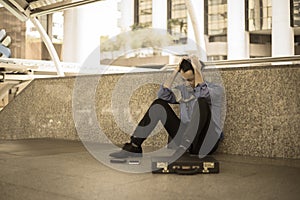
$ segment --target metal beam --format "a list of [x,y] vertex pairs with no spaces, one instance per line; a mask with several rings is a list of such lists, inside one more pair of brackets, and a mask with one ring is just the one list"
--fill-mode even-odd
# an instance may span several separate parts
[[26,21],[28,18],[28,17],[25,12],[20,11],[20,10],[9,1],[5,0],[0,0],[0,4],[1,4],[10,12],[14,15],[20,20],[22,21]]
[[64,76],[64,73],[61,67],[60,61],[56,51],[48,35],[45,30],[42,26],[40,22],[39,22],[37,18],[34,18],[30,17],[30,20],[34,25],[37,29],[41,36],[46,46],[53,61],[55,65],[57,72],[58,75],[60,76]]
[[79,6],[96,2],[100,1],[104,1],[102,0],[83,0],[81,1],[72,2],[64,3],[57,3],[59,4],[55,6],[55,4],[48,6],[47,5],[44,9],[40,9],[32,10],[30,14],[30,17],[35,17],[43,15],[49,14],[71,8]]
[[[186,5],[188,13],[190,17],[192,24],[194,32],[195,38],[197,44],[197,48],[199,55],[200,60],[205,61],[207,61],[206,46],[205,41],[204,34],[201,33],[199,27],[199,20],[196,13],[193,5],[192,0],[185,0]],[[204,3],[203,1],[200,2]]]
[[[205,69],[213,68],[224,69],[228,69],[237,67],[241,67],[242,64],[245,67],[251,66],[255,67],[260,66],[269,66],[283,64],[288,66],[290,66],[286,64],[300,64],[300,57],[298,54],[297,56],[277,57],[272,57],[256,58],[237,60],[228,60],[210,61],[204,62],[205,66]],[[172,69],[176,67],[178,65],[176,64],[168,64],[163,67],[162,70]]]

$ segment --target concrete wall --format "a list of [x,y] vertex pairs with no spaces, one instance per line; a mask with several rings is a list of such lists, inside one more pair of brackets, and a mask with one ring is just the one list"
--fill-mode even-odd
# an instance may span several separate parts
[[[156,97],[156,93],[160,83],[168,76],[169,72],[144,73],[73,77],[50,79],[36,79],[16,98],[0,112],[0,139],[42,138],[46,137],[76,140],[80,139],[107,142],[122,143],[127,142],[135,125],[151,103]],[[205,70],[205,76],[209,78],[220,75],[226,90],[227,102],[227,113],[224,130],[225,139],[219,148],[219,152],[234,154],[269,157],[300,158],[300,91],[299,87],[300,77],[300,65],[270,66],[235,68],[226,68],[218,70]],[[155,134],[148,139],[145,144],[157,147],[161,147],[166,144],[167,138],[164,130],[159,125]],[[178,110],[175,105],[174,109]]]

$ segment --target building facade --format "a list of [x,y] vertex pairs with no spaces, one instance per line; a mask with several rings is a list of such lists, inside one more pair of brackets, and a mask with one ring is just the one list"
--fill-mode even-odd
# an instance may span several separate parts
[[[51,58],[46,47],[43,42],[36,28],[29,21],[25,22],[20,21],[5,8],[0,6],[0,29],[5,29],[6,33],[11,36],[12,40],[10,47],[12,53],[11,57],[16,58],[28,59],[47,60],[51,60]],[[47,32],[60,58],[62,58],[62,54],[63,28],[63,12],[57,12],[52,14],[46,15],[39,17],[41,23]]]
[[[290,56],[299,54],[299,48],[300,34],[299,30],[300,16],[299,8],[300,4],[300,0],[246,0],[242,1],[230,0],[191,0],[195,11],[200,17],[199,25],[203,27],[205,36],[206,46],[206,52],[209,60],[238,59],[278,56]],[[174,42],[181,45],[185,45],[188,37],[194,40],[192,24],[188,14],[184,0],[134,0],[134,3],[128,3],[132,0],[122,0],[119,5],[122,18],[128,23],[123,24],[119,24],[122,30],[131,30],[137,28],[149,27],[162,29],[166,29],[174,38]]]
[[[200,34],[204,35],[205,47],[208,60],[244,59],[264,57],[291,56],[300,54],[300,0],[190,0],[197,17]],[[104,1],[89,5],[68,10],[58,14],[40,17],[42,23],[56,47],[62,60],[70,62],[81,62],[96,45],[100,43],[100,38],[108,38],[123,32],[145,28],[165,29],[172,37],[174,44],[184,46],[188,49],[189,40],[194,41],[196,37],[186,5],[185,0],[117,0],[112,2]],[[51,59],[43,44],[35,36],[34,27],[29,27],[24,23],[20,22],[4,8],[0,6],[0,28],[4,28],[14,39],[11,46],[13,57],[35,59]],[[111,15],[102,15],[109,7]],[[34,52],[27,51],[35,48]],[[113,29],[112,33],[106,32]]]

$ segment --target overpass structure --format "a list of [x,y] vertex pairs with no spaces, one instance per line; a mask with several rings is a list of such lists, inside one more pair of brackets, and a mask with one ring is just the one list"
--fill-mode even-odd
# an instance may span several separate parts
[[62,71],[60,61],[56,51],[48,35],[37,18],[39,16],[74,7],[94,2],[101,0],[42,0],[0,0],[0,3],[20,20],[25,21],[30,20],[34,25],[40,34],[42,39],[44,42],[55,65],[57,72],[58,76],[64,76],[64,72]]
[[[39,16],[74,7],[98,1],[100,0],[0,0],[0,4],[4,6],[7,9],[21,21],[25,21],[30,20],[34,25],[40,34],[48,50],[54,64],[58,76],[65,76],[62,66],[56,51],[48,35],[37,18]],[[28,61],[12,59],[13,60],[1,60],[0,73],[0,101],[0,110],[2,106],[3,107],[23,89],[27,86],[30,81],[34,78],[41,77],[45,77],[49,76],[48,73],[38,76],[33,76],[32,70],[39,68],[38,66],[46,63],[43,61],[38,63],[34,61]],[[46,66],[52,65],[48,61]],[[50,70],[51,73],[53,70]]]

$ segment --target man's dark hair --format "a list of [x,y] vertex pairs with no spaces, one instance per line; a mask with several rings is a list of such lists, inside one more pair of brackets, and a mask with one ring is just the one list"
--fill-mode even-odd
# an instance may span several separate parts
[[185,72],[189,70],[193,70],[192,71],[194,74],[194,69],[191,63],[191,60],[189,59],[183,59],[181,63],[180,64],[179,69],[180,69],[179,71],[183,70],[181,71]]

